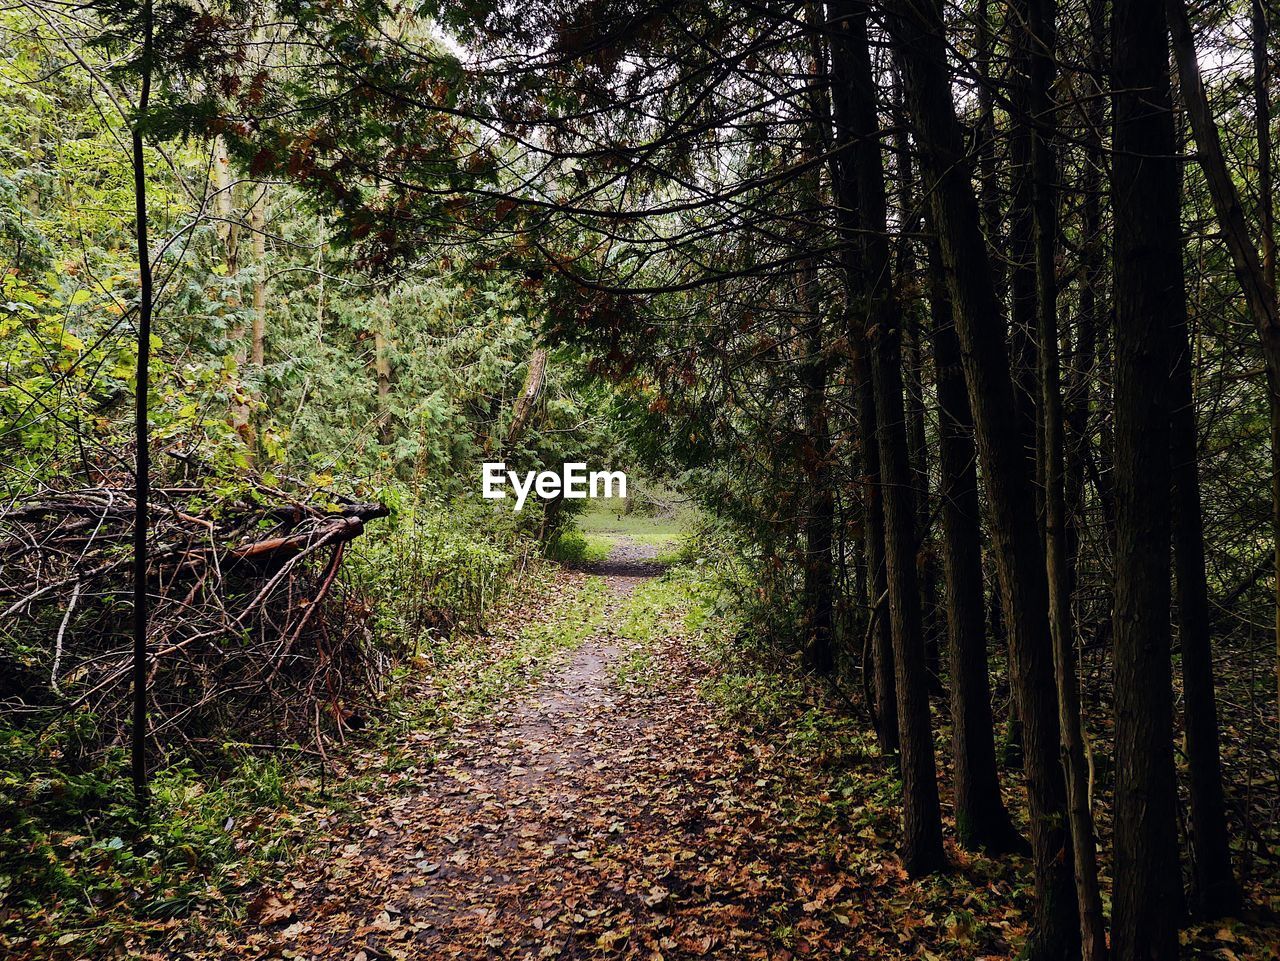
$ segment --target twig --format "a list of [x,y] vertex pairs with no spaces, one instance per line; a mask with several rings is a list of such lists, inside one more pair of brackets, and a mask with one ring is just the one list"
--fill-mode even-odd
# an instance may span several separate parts
[[55,693],[61,693],[58,683],[58,677],[63,649],[63,643],[66,630],[75,608],[80,593],[81,581],[76,579],[72,594],[56,635],[55,644],[55,653],[51,673],[50,684]]

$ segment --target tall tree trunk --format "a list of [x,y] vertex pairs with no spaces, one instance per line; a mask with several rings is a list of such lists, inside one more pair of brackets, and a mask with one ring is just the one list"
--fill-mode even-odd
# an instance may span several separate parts
[[1184,721],[1191,813],[1191,839],[1193,862],[1192,899],[1198,915],[1210,918],[1233,914],[1240,907],[1240,892],[1233,871],[1221,769],[1201,500],[1198,472],[1198,438],[1192,384],[1192,351],[1184,309],[1173,314],[1169,324],[1170,348],[1174,353],[1171,386],[1171,431],[1172,520],[1178,622],[1184,693]]
[[[228,338],[238,371],[242,372],[249,358],[244,326],[240,316],[243,305],[237,282],[239,270],[240,224],[236,221],[235,202],[236,189],[225,142],[220,136],[214,139],[211,176],[213,192],[210,205],[215,221],[215,230],[223,244],[225,256],[225,275],[230,284],[227,307],[235,316]],[[246,397],[242,395],[233,400],[231,406],[231,424],[252,453],[255,445],[250,406]]]
[[[941,633],[936,578],[936,554],[932,540],[932,515],[929,493],[929,458],[925,414],[922,297],[914,297],[904,306],[903,324],[906,382],[906,410],[909,446],[917,509],[917,553],[927,664],[931,689],[940,691],[942,682],[941,655]],[[906,124],[895,121],[894,144],[898,181],[897,201],[903,225],[899,246],[898,276],[902,287],[914,287],[918,268],[914,248],[915,235],[920,225],[920,216],[916,206],[913,167]],[[896,119],[903,114],[900,80],[895,77],[893,111]]]
[[139,270],[139,295],[136,334],[135,401],[135,510],[133,540],[133,613],[131,775],[135,804],[140,822],[144,822],[148,806],[147,713],[149,597],[147,589],[150,480],[149,420],[148,416],[149,368],[154,291],[148,233],[146,162],[142,129],[148,119],[153,67],[153,10],[151,0],[145,0],[142,10],[143,37],[141,56],[142,75],[131,139],[137,261]]
[[[1269,91],[1270,63],[1268,46],[1269,32],[1269,13],[1263,0],[1252,0],[1252,19],[1253,84],[1259,196],[1258,220],[1261,237],[1261,264],[1264,285],[1271,291],[1274,304],[1276,287],[1276,250],[1274,224],[1274,197],[1272,155],[1272,115]],[[1280,699],[1280,410],[1280,398],[1273,397],[1271,415],[1273,531],[1276,537],[1274,575],[1276,670],[1278,699]],[[1280,720],[1280,700],[1278,700],[1278,720]]]
[[214,138],[212,149],[210,209],[215,220],[215,231],[224,246],[227,265],[231,266],[235,263],[238,243],[238,226],[233,219],[234,213],[234,182],[230,167],[230,160],[224,138],[219,135]]
[[1272,109],[1269,89],[1271,77],[1269,46],[1270,16],[1265,0],[1252,0],[1252,40],[1255,125],[1258,153],[1259,200],[1259,227],[1262,237],[1262,266],[1266,283],[1274,292],[1276,285],[1276,256],[1273,155],[1272,144]]
[[[987,242],[992,249],[1006,250],[1001,230],[1001,185],[996,153],[996,129],[994,105],[995,82],[991,70],[995,34],[990,21],[991,0],[978,0],[976,13],[977,29],[976,63],[979,81],[977,89],[978,115],[975,131],[981,217],[982,226]],[[993,261],[991,267],[998,301],[1003,302],[1006,291],[1006,280],[1002,261]]]
[[1168,317],[1185,310],[1180,235],[1180,197],[1169,83],[1167,34],[1159,0],[1131,0],[1114,8],[1112,64],[1115,351],[1116,529],[1114,650],[1116,767],[1114,846],[1113,948],[1118,961],[1177,959],[1181,893],[1177,843],[1175,770],[1172,752],[1172,695],[1170,658],[1171,492]]
[[803,527],[805,542],[803,593],[805,652],[809,666],[822,675],[834,672],[833,618],[834,570],[832,547],[835,505],[832,481],[832,454],[826,408],[826,365],[823,340],[822,316],[817,297],[818,270],[812,267],[802,272],[800,301],[807,315],[802,343],[805,355],[801,362],[802,405],[805,427],[805,470],[809,484],[809,495]]
[[986,640],[978,490],[972,416],[965,388],[959,341],[956,336],[938,243],[931,239],[927,249],[937,396],[942,539],[949,634],[950,695],[953,741],[953,783],[957,837],[963,846],[998,852],[1019,851],[1027,845],[1014,828],[1001,796],[996,757]]
[[1024,733],[1036,887],[1036,911],[1027,955],[1036,959],[1070,959],[1078,956],[1080,932],[1066,822],[1065,784],[1059,757],[1059,736],[1045,568],[1034,503],[1031,465],[1019,441],[1022,436],[1004,332],[976,200],[967,172],[962,134],[952,102],[941,7],[937,0],[902,0],[891,6],[895,45],[903,65],[910,110],[951,294],[990,511],[992,532],[1009,628],[1015,687]]
[[1166,9],[1180,81],[1180,86],[1215,211],[1227,247],[1260,338],[1266,371],[1271,435],[1273,563],[1275,603],[1276,684],[1280,694],[1280,307],[1277,303],[1275,287],[1250,235],[1237,188],[1226,163],[1218,130],[1207,100],[1184,0],[1167,0]]
[[1081,932],[1081,948],[1084,961],[1098,961],[1106,956],[1106,934],[1098,880],[1096,843],[1089,794],[1089,776],[1082,723],[1071,610],[1071,569],[1067,551],[1064,470],[1064,427],[1059,350],[1056,263],[1058,249],[1057,168],[1053,138],[1057,120],[1051,94],[1055,70],[1056,29],[1054,0],[1016,0],[1014,6],[1020,46],[1029,51],[1025,103],[1028,115],[1020,120],[1029,127],[1037,325],[1039,348],[1040,415],[1045,551],[1058,707]]
[[[835,655],[833,634],[835,577],[833,538],[835,519],[835,495],[833,483],[833,455],[827,411],[827,354],[817,261],[805,260],[798,274],[797,303],[803,313],[802,323],[800,375],[805,432],[804,469],[810,483],[804,525],[805,551],[803,584],[805,649],[810,666],[822,675],[835,672]],[[810,122],[805,137],[805,152],[815,159],[829,152],[832,125],[828,70],[829,56],[824,42],[823,7],[819,1],[805,5],[814,80],[809,93]],[[820,166],[806,176],[801,194],[805,209],[805,236],[798,238],[802,247],[820,235],[817,213],[824,208]]]
[[1098,331],[1103,322],[1099,308],[1105,282],[1105,244],[1101,213],[1102,171],[1105,160],[1102,147],[1102,126],[1105,120],[1102,81],[1106,74],[1106,35],[1105,0],[1088,0],[1087,12],[1089,39],[1088,69],[1082,94],[1083,108],[1081,201],[1082,253],[1076,333],[1065,397],[1065,464],[1064,468],[1065,534],[1070,594],[1074,595],[1085,493],[1086,453],[1092,442],[1091,415],[1098,346]]
[[839,133],[840,149],[832,152],[832,177],[841,242],[841,256],[846,285],[846,333],[850,347],[850,371],[853,387],[863,508],[868,613],[871,636],[871,669],[877,739],[883,756],[896,756],[899,749],[895,671],[889,618],[879,615],[877,609],[887,594],[884,547],[884,513],[877,431],[878,417],[871,375],[869,347],[864,322],[855,299],[862,267],[859,252],[858,195],[853,156],[849,146],[850,82],[848,72],[846,26],[839,3],[827,3],[828,18],[834,31],[831,46],[831,78],[835,125]]
[[[1184,727],[1190,801],[1189,837],[1192,862],[1191,902],[1198,917],[1211,918],[1234,914],[1241,905],[1241,893],[1234,877],[1221,768],[1212,646],[1212,630],[1206,573],[1203,517],[1198,467],[1199,441],[1193,384],[1193,348],[1184,296],[1183,306],[1170,317],[1169,332],[1172,372],[1170,383],[1171,431],[1172,529],[1178,634],[1182,657]],[[1181,152],[1183,129],[1174,127]],[[1178,167],[1180,197],[1184,167]]]
[[386,321],[386,310],[380,311],[379,323],[374,332],[374,339],[377,409],[377,420],[379,441],[383,446],[392,442],[390,403],[392,388],[392,367],[388,340],[382,326]]
[[850,336],[852,368],[858,423],[864,497],[866,564],[869,574],[868,595],[872,650],[873,691],[875,696],[877,739],[883,755],[896,757],[899,751],[898,712],[893,646],[889,618],[878,614],[877,608],[887,595],[884,506],[882,497],[881,468],[877,438],[878,420],[865,329],[851,304]]
[[1029,31],[1027,0],[1011,0],[1007,6],[1005,25],[1010,51],[1009,69],[1011,126],[1009,137],[1011,192],[1009,209],[1010,303],[1010,328],[1012,351],[1012,367],[1023,449],[1034,464],[1039,510],[1043,511],[1042,490],[1043,479],[1042,432],[1043,426],[1042,393],[1038,383],[1037,326],[1035,143],[1034,125],[1037,119],[1031,91],[1035,57],[1035,43]]
[[832,54],[843,62],[843,75],[850,88],[842,102],[848,113],[842,120],[850,139],[861,232],[861,290],[872,349],[872,380],[875,392],[885,520],[885,552],[898,706],[898,720],[904,802],[904,863],[911,876],[920,876],[945,867],[935,761],[928,697],[928,684],[915,552],[915,507],[911,480],[901,370],[901,315],[892,291],[890,252],[887,234],[887,202],[867,26],[868,6],[860,0],[833,4],[840,21],[839,39]]

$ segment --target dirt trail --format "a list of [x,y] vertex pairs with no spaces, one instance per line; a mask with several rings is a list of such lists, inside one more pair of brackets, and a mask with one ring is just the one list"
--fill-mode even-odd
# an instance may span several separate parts
[[[353,832],[292,873],[278,895],[273,893],[228,952],[240,956],[371,959],[398,958],[749,957],[757,953],[722,952],[731,942],[756,940],[745,930],[757,913],[741,902],[761,884],[729,873],[742,869],[751,840],[727,825],[724,769],[734,752],[688,682],[645,695],[622,690],[613,672],[624,645],[613,632],[620,611],[634,587],[660,571],[650,547],[624,541],[593,571],[611,591],[601,629],[570,656],[564,666],[482,720],[462,727],[420,791],[372,804]],[[667,673],[682,670],[673,650]],[[732,843],[716,843],[726,831],[735,835]]]

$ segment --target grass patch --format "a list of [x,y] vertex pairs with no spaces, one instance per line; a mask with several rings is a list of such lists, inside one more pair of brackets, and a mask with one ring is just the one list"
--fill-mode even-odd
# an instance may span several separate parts
[[598,501],[574,517],[572,526],[560,533],[546,551],[547,558],[572,567],[588,566],[606,561],[618,544],[633,544],[656,548],[653,559],[660,563],[673,564],[683,559],[688,531],[688,515],[683,513],[673,517],[653,517],[636,514],[621,514]]
[[575,650],[600,627],[609,595],[602,580],[591,576],[574,596],[552,610],[546,619],[525,621],[513,630],[498,629],[492,636],[462,636],[428,666],[439,698],[425,712],[418,710],[413,713],[414,726],[447,729],[457,720],[476,717],[501,700],[541,678],[569,652]]
[[651,517],[638,514],[621,514],[597,502],[575,518],[577,528],[586,536],[593,536],[614,542],[624,538],[633,542],[675,550],[685,532],[686,518],[681,514],[671,517]]
[[658,646],[673,628],[678,630],[682,593],[678,584],[673,578],[664,575],[641,584],[632,592],[618,616],[616,633],[627,643],[622,655],[613,667],[614,678],[622,687],[649,691],[659,690],[670,677],[659,656]]
[[569,529],[559,534],[546,552],[549,559],[571,567],[581,567],[602,562],[607,559],[616,541],[607,535],[595,533],[586,533],[577,529]]
[[267,757],[227,744],[218,772],[197,772],[187,765],[164,766],[153,775],[148,824],[140,825],[133,810],[125,753],[120,751],[89,772],[66,773],[50,768],[23,779],[8,774],[0,786],[0,799],[8,812],[0,817],[0,947],[15,957],[66,958],[104,957],[152,937],[159,938],[196,910],[218,913],[241,892],[293,861],[307,844],[313,824],[326,804],[315,778],[299,774],[313,769],[287,748]]

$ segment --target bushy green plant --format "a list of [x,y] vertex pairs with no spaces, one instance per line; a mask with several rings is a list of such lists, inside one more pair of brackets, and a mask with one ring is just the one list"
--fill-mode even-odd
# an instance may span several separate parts
[[476,627],[489,606],[506,593],[515,575],[527,564],[534,552],[534,544],[518,527],[513,513],[493,508],[490,502],[460,497],[444,499],[394,484],[381,493],[392,508],[392,516],[374,526],[356,544],[347,567],[352,586],[372,604],[376,637],[399,654],[416,654],[460,626]]

